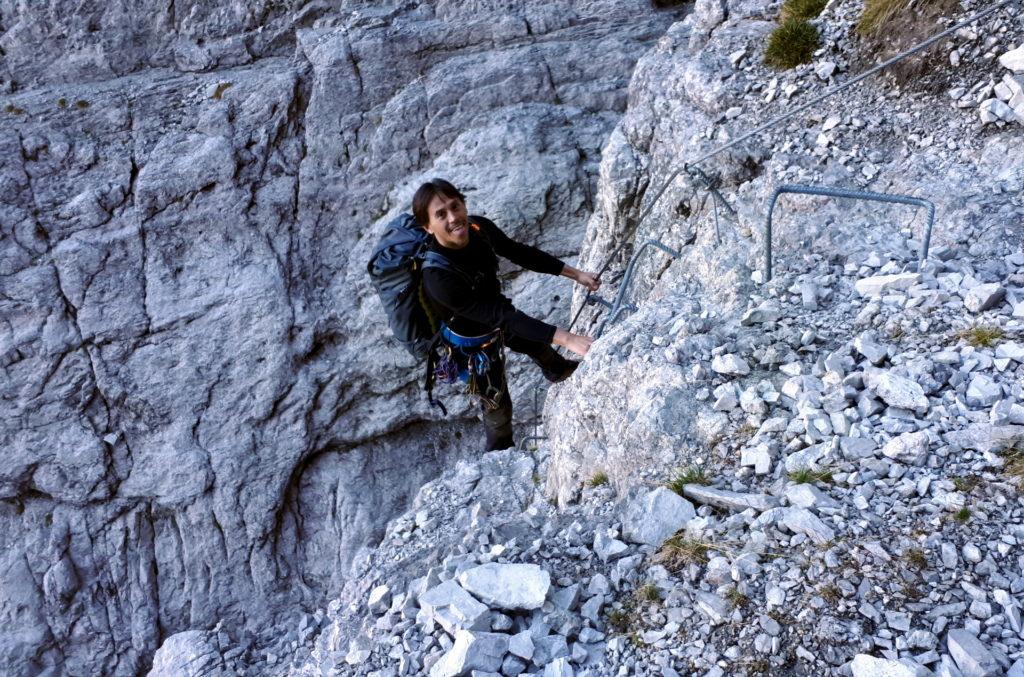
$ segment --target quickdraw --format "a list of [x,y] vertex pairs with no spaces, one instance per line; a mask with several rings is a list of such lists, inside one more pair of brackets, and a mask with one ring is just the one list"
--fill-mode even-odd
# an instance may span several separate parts
[[467,393],[480,399],[487,408],[492,410],[500,407],[503,388],[503,382],[494,383],[491,377],[493,373],[503,374],[503,370],[493,370],[495,363],[503,360],[503,343],[501,330],[497,329],[482,336],[468,337],[455,333],[447,325],[442,324],[428,361],[427,390],[431,404],[439,406],[446,415],[446,408],[432,397],[432,388],[434,381],[449,383],[460,381],[467,384]]

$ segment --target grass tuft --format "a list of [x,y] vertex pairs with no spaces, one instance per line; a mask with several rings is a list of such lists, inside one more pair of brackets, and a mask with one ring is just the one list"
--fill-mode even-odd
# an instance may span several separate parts
[[1020,490],[1024,491],[1024,449],[1018,446],[1010,448],[1001,452],[1004,459],[1003,471],[1017,487]]
[[26,112],[25,110],[12,104],[6,104],[4,110],[8,113],[15,115],[20,115]]
[[748,675],[767,675],[771,674],[772,666],[769,660],[764,658],[757,658],[755,659],[748,659],[744,665]]
[[632,616],[627,610],[612,610],[607,614],[606,619],[609,626],[617,633],[625,633],[629,628],[632,622]]
[[830,583],[819,590],[819,594],[827,603],[834,604],[842,599],[842,593],[840,588],[834,583]]
[[823,468],[820,470],[814,470],[810,468],[801,468],[788,473],[789,480],[798,484],[823,482],[824,483],[830,483],[834,482],[831,470],[827,468]]
[[806,20],[814,18],[821,14],[827,4],[827,0],[785,0],[781,8],[779,18],[782,23],[791,18]]
[[689,538],[681,534],[676,534],[670,538],[662,545],[655,558],[670,570],[677,571],[690,563],[702,564],[708,561],[709,546],[701,541]]
[[874,36],[895,17],[909,8],[912,0],[866,0],[862,14],[856,28],[858,34],[862,37],[870,37]]
[[819,47],[820,42],[817,29],[804,19],[791,18],[786,20],[772,32],[769,37],[764,59],[768,66],[778,69],[789,69],[811,61],[815,50]]
[[608,484],[609,478],[607,474],[603,471],[598,471],[588,480],[587,485],[591,487],[599,487]]
[[921,548],[910,548],[904,551],[903,556],[904,561],[910,566],[918,570],[924,570],[927,568],[928,564],[927,554]]
[[958,331],[955,337],[961,340],[976,348],[986,348],[991,347],[998,341],[1004,338],[1006,334],[1002,328],[992,325],[975,325]]
[[982,481],[978,475],[966,475],[954,477],[952,480],[955,490],[965,493],[970,493],[980,485]]
[[85,100],[77,100],[74,104],[76,108],[82,110],[86,109],[90,107],[90,103]]
[[962,524],[966,524],[970,519],[972,514],[970,509],[967,507],[963,507],[953,514],[953,519]]
[[693,484],[706,485],[710,484],[710,480],[703,466],[692,465],[685,468],[681,468],[676,471],[676,475],[670,482],[666,483],[666,487],[681,495],[686,484]]
[[908,601],[917,601],[923,598],[924,594],[918,586],[911,582],[904,581],[901,586],[901,591]]
[[645,602],[658,603],[662,601],[660,592],[654,584],[650,583],[646,583],[638,588],[636,591],[636,596],[640,601]]
[[750,601],[748,596],[737,589],[733,588],[726,593],[725,597],[730,603],[734,609],[741,608],[748,606]]

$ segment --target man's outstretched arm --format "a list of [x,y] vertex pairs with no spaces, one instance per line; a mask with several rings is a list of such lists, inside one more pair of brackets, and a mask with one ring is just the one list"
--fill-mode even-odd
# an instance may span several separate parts
[[582,271],[573,267],[568,264],[565,264],[560,274],[573,280],[585,287],[590,291],[595,291],[601,287],[601,281],[597,276],[591,273]]
[[573,334],[518,311],[509,303],[481,300],[466,290],[463,280],[454,273],[443,270],[429,268],[423,271],[423,284],[429,296],[461,316],[483,325],[500,328],[504,331],[535,342],[559,345],[583,357],[590,348],[593,339],[581,335]]
[[484,231],[495,253],[526,269],[543,273],[568,277],[591,291],[596,291],[600,286],[600,281],[594,274],[582,271],[533,246],[518,242],[510,238],[490,220],[482,217],[476,217],[479,224]]

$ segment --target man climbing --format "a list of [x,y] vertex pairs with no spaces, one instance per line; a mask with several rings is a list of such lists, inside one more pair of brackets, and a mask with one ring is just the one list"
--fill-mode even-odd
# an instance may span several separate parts
[[[499,255],[531,271],[569,277],[593,292],[601,284],[595,275],[578,270],[542,250],[512,240],[487,218],[468,215],[464,195],[448,181],[435,179],[421,185],[413,197],[412,210],[416,220],[430,235],[427,263],[423,269],[423,287],[429,306],[442,323],[440,333],[442,356],[435,373],[449,381],[460,371],[469,378],[470,391],[482,399],[487,449],[504,449],[514,446],[512,428],[512,405],[506,381],[502,346],[527,355],[540,366],[546,379],[558,383],[569,377],[578,365],[578,361],[565,359],[552,348],[552,344],[562,346],[581,357],[585,356],[592,343],[591,338],[566,331],[531,317],[515,309],[510,300],[502,294],[497,275]],[[430,256],[441,256],[447,265],[429,265]]]

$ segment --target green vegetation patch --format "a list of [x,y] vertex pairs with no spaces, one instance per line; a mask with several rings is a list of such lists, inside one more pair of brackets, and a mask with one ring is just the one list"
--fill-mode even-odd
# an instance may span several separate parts
[[842,593],[840,588],[834,583],[831,583],[821,588],[818,592],[822,599],[833,605],[842,599]]
[[621,634],[626,632],[629,628],[632,622],[631,614],[625,610],[612,610],[607,614],[606,619],[609,626],[616,632]]
[[683,493],[683,487],[687,484],[693,484],[706,485],[710,484],[710,480],[703,466],[692,465],[687,467],[678,469],[674,478],[670,481],[666,483],[666,487],[680,495]]
[[677,534],[670,538],[662,545],[655,558],[669,569],[676,572],[691,563],[702,564],[708,562],[709,545],[698,540],[689,538],[681,534]]
[[662,598],[659,590],[653,583],[646,583],[638,588],[636,592],[637,598],[641,601],[655,603],[661,602]]
[[927,568],[928,564],[927,554],[921,548],[910,548],[903,552],[903,560],[911,567],[918,570],[923,570]]
[[827,0],[785,0],[780,11],[780,21],[784,22],[790,18],[803,19],[805,20],[814,18],[821,14],[827,4]]
[[802,64],[811,62],[814,51],[820,46],[820,39],[816,27],[803,19],[789,18],[774,30],[769,37],[764,59],[768,66],[778,69],[790,69]]
[[1003,470],[1005,475],[1017,486],[1018,490],[1024,490],[1024,447],[1015,446],[1000,453],[1004,458],[1004,465]]
[[952,481],[955,489],[958,491],[965,493],[970,493],[982,483],[982,479],[977,475],[965,475],[954,477]]
[[742,608],[748,606],[750,601],[748,596],[736,588],[733,588],[726,593],[725,598],[729,601],[733,608]]
[[858,34],[864,37],[871,37],[880,33],[882,28],[891,23],[893,19],[908,9],[911,4],[911,0],[866,0],[863,12],[856,28]]
[[992,325],[975,325],[968,328],[961,330],[956,334],[956,338],[964,341],[970,345],[977,348],[986,348],[991,347],[998,341],[1006,337],[1006,333],[1002,328]]
[[834,480],[831,470],[827,468],[823,468],[819,470],[814,470],[810,468],[799,468],[788,473],[787,476],[790,481],[798,484],[822,482],[831,484]]

